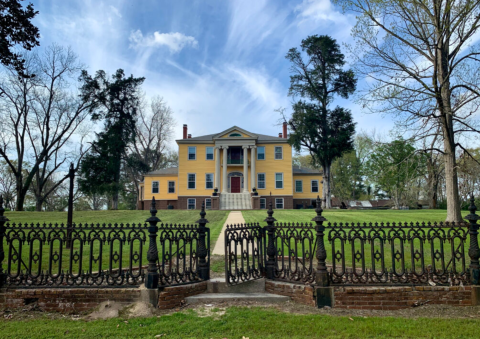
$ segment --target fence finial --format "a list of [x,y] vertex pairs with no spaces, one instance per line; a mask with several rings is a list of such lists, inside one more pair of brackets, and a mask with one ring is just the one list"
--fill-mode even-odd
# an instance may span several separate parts
[[208,223],[210,222],[206,219],[205,218],[206,214],[205,209],[205,202],[202,202],[202,205],[200,213],[200,219],[196,221],[196,223],[205,225],[204,224]]
[[477,223],[475,222],[480,219],[480,216],[475,213],[477,209],[476,205],[475,204],[475,199],[473,193],[472,191],[471,195],[469,208],[470,214],[465,217],[465,219],[473,223]]
[[155,217],[157,213],[155,197],[152,197],[151,205],[150,210],[151,216],[154,217]]
[[273,217],[274,212],[272,206],[272,195],[270,191],[270,196],[269,207],[267,211],[267,213],[268,217],[263,221],[266,221],[267,223],[271,222],[273,226],[273,222],[277,220]]

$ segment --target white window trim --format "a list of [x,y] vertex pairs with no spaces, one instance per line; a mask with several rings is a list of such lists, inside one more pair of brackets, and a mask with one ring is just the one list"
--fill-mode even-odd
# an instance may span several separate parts
[[[187,149],[187,159],[191,161],[192,161],[196,160],[197,156],[196,158],[197,152],[197,147],[195,146],[188,146]],[[189,157],[190,153],[189,150],[190,148],[194,148],[195,150],[195,159],[190,159]]]
[[[176,192],[176,181],[169,181],[167,183],[167,194],[175,194]],[[170,186],[169,184],[171,183],[172,182],[174,183],[174,192],[169,192]]]
[[196,199],[194,198],[188,198],[187,201],[187,210],[190,208],[188,208],[190,204],[189,205],[189,200],[194,200],[194,208],[193,208],[195,211],[196,207]]
[[210,206],[209,210],[211,210],[212,206],[212,199],[210,198],[206,198],[205,201],[205,209],[207,209],[207,200],[210,200]]
[[[196,189],[196,173],[187,173],[187,188],[188,190],[192,190]],[[195,182],[194,180],[195,187],[193,188],[189,188],[189,180],[188,180],[190,175],[194,175],[195,177]]]
[[[311,193],[319,193],[319,180],[313,180],[312,178],[311,183]],[[317,183],[317,192],[313,192],[313,182],[316,181]]]
[[[283,146],[274,146],[274,156],[274,160],[283,160]],[[278,148],[276,147],[280,147],[282,151],[281,150],[281,155],[282,155],[281,159],[277,159],[276,157],[276,153],[277,153],[275,150],[275,148]]]
[[[279,172],[275,173],[275,182],[274,180],[275,189],[284,189],[284,176],[283,172]],[[282,181],[281,179],[282,185],[282,187],[280,188],[275,187],[278,185],[276,185],[277,181],[276,176],[277,174],[281,174],[282,176]]]
[[[205,189],[214,189],[215,183],[214,173],[205,173]],[[212,176],[212,188],[208,188],[207,185],[207,175],[208,175],[211,174]]]
[[[257,191],[259,189],[266,189],[266,173],[260,172],[261,173],[257,173],[257,183],[256,187]],[[263,174],[264,176],[264,188],[259,188],[258,182],[259,184],[259,180],[258,178],[259,174]]]
[[[285,209],[284,206],[284,198],[275,198],[275,209]],[[282,201],[282,208],[277,208],[277,199],[281,199]]]
[[[261,161],[267,160],[266,159],[266,148],[265,146],[257,146],[257,153],[256,160]],[[258,149],[261,147],[262,147],[264,151],[264,159],[259,159],[258,156],[260,153],[259,154]]]
[[267,209],[267,205],[266,198],[260,198],[260,203],[259,201],[260,206],[259,204],[260,209],[262,209],[261,206],[261,201],[264,200],[265,202],[265,208],[263,209]]
[[[208,161],[214,161],[215,159],[215,150],[213,146],[206,146],[205,149],[205,160]],[[207,156],[208,155],[207,150],[208,148],[212,148],[212,153],[213,157],[212,159],[208,159]]]
[[[152,181],[152,186],[151,193],[154,194],[159,194],[160,192],[160,186],[159,181]],[[157,183],[158,185],[158,192],[153,192],[154,187],[153,186],[154,183]]]
[[[303,193],[303,180],[300,180],[296,179],[295,182],[295,193]],[[302,190],[301,191],[297,191],[297,186],[296,184],[297,182],[301,182],[302,183],[301,185],[302,187],[301,186]]]

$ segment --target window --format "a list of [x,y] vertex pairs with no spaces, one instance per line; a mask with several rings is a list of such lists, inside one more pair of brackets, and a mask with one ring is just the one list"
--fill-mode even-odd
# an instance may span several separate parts
[[278,189],[283,189],[283,173],[275,173],[275,188]]
[[242,135],[238,133],[232,133],[228,136],[231,137],[242,137]]
[[319,191],[319,189],[318,180],[312,180],[311,183],[311,192],[314,193],[318,193]]
[[214,181],[214,174],[212,173],[206,173],[206,177],[205,182],[206,180],[206,184],[205,188],[208,189],[213,189]]
[[264,189],[266,188],[265,177],[265,173],[257,173],[257,189]]
[[189,173],[188,176],[188,189],[196,189],[196,174]]
[[206,147],[206,160],[214,160],[214,148],[212,147]]
[[207,210],[211,210],[212,201],[211,198],[207,198],[206,200],[205,198],[205,209]]
[[154,194],[159,193],[159,182],[157,181],[153,181],[152,184],[152,193]]
[[303,181],[301,180],[295,180],[295,192],[298,193],[302,193],[303,191]]
[[190,199],[187,199],[187,209],[195,209],[196,207],[196,199],[192,198],[188,198]]
[[188,160],[196,160],[196,147],[194,146],[190,146],[192,147],[188,147]]
[[175,193],[175,181],[168,181],[168,193]]
[[283,209],[284,207],[284,199],[282,198],[276,198],[275,201],[275,208],[278,209]]
[[275,146],[275,160],[282,160],[283,158],[283,147],[281,146]]
[[257,149],[257,160],[265,160],[265,147],[263,146],[258,146]]
[[260,198],[260,209],[266,209],[266,198]]

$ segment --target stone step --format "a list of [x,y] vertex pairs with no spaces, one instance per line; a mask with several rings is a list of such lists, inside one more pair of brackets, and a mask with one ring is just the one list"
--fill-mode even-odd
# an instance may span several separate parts
[[220,293],[224,294],[229,293],[265,293],[265,279],[260,279],[249,281],[235,285],[230,285],[226,283],[225,278],[215,278],[208,281],[207,286],[207,293]]
[[184,298],[188,304],[201,304],[199,303],[207,304],[219,302],[238,301],[251,301],[267,303],[280,303],[285,302],[290,300],[290,297],[277,295],[268,293],[206,293],[197,295]]

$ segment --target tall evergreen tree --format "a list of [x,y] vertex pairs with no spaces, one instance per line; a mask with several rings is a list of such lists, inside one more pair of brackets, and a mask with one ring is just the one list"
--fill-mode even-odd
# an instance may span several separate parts
[[346,98],[355,91],[357,81],[352,70],[343,70],[344,56],[335,40],[328,36],[322,36],[312,35],[301,41],[301,49],[306,55],[305,59],[297,48],[291,48],[285,57],[292,63],[291,72],[291,85],[289,91],[290,96],[299,96],[304,99],[296,102],[293,106],[293,113],[288,122],[292,131],[288,139],[290,144],[298,151],[302,148],[306,148],[310,153],[315,164],[322,167],[324,172],[323,192],[324,202],[324,207],[331,208],[331,200],[330,169],[333,161],[344,153],[353,150],[353,139],[355,127],[350,111],[341,107],[329,108],[335,96]]
[[127,147],[135,142],[135,122],[140,103],[140,88],[145,78],[125,77],[124,71],[119,68],[110,81],[104,71],[98,71],[93,78],[84,70],[81,77],[84,82],[81,94],[84,100],[96,103],[90,111],[93,120],[104,120],[104,131],[97,134],[97,140],[93,142],[91,152],[85,156],[81,166],[81,177],[79,181],[81,190],[89,194],[107,194],[111,199],[111,209],[117,209],[121,182],[121,173],[122,165],[127,156]]

